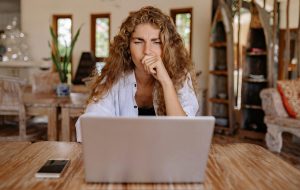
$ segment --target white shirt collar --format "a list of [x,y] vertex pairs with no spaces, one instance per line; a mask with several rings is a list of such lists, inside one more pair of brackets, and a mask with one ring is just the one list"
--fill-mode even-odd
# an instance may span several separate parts
[[124,72],[124,79],[125,85],[136,84],[136,80],[134,72],[134,70],[131,71],[126,74]]

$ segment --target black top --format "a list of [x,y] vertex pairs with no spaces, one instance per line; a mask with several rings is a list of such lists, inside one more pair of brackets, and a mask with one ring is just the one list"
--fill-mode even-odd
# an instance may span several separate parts
[[143,107],[139,108],[138,109],[138,115],[141,116],[155,116],[156,115],[155,112],[154,107],[147,108]]

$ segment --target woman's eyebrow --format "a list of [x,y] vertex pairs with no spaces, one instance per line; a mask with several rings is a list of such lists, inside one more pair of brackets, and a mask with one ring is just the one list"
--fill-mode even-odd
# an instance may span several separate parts
[[152,38],[151,41],[160,41],[160,38]]
[[[139,37],[131,37],[132,40],[136,40],[145,41],[143,38]],[[152,38],[151,41],[160,41],[160,38]]]
[[144,41],[144,39],[140,37],[134,37],[130,38],[133,40],[137,40]]

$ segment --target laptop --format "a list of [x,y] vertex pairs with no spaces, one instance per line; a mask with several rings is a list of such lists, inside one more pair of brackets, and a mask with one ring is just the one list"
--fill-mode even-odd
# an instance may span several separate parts
[[88,116],[82,116],[80,120],[81,124],[83,149],[85,176],[86,182],[121,183],[200,183],[204,181],[204,177],[213,131],[215,120],[213,116],[189,117],[110,117]]

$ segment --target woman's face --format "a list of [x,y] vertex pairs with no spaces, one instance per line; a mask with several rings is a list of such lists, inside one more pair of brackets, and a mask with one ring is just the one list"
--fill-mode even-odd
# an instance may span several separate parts
[[147,23],[145,24],[140,24],[136,26],[134,31],[131,36],[130,43],[130,50],[132,59],[135,65],[138,70],[144,71],[144,68],[141,62],[142,59],[147,55],[154,55],[161,56],[162,52],[162,44],[160,38],[160,30],[152,25]]

